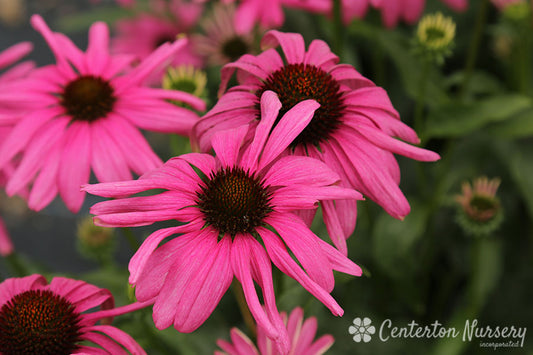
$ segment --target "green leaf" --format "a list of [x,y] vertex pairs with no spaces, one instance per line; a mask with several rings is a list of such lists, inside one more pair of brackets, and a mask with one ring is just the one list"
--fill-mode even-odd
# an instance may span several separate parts
[[427,119],[427,135],[433,137],[461,137],[483,127],[491,122],[503,121],[508,119],[527,109],[531,109],[531,100],[526,96],[508,94],[508,95],[493,96],[487,99],[466,103],[455,103],[443,106],[430,112]]
[[466,298],[466,302],[454,312],[447,327],[453,327],[461,332],[461,335],[455,338],[441,338],[436,344],[433,355],[458,355],[464,353],[465,348],[471,344],[467,341],[463,341],[462,337],[466,321],[478,318],[481,311],[498,283],[503,268],[502,263],[503,257],[502,246],[500,240],[493,238],[480,238],[472,240],[471,249],[471,256],[470,260],[471,270]]
[[508,120],[490,125],[488,128],[488,132],[493,135],[499,138],[506,138],[511,139],[522,138],[526,137],[533,136],[533,107],[521,112]]
[[509,143],[507,144],[503,143],[499,144],[500,157],[503,162],[507,163],[509,171],[516,185],[521,192],[522,197],[525,201],[529,214],[533,219],[533,179],[530,178],[533,176],[533,147],[530,140],[525,142]]
[[409,264],[413,261],[413,248],[415,244],[423,234],[426,229],[428,209],[424,208],[422,204],[411,201],[411,213],[402,221],[395,219],[384,212],[381,213],[376,220],[373,236],[373,252],[374,258],[377,264],[392,277],[398,277],[405,272],[403,268],[397,266]]

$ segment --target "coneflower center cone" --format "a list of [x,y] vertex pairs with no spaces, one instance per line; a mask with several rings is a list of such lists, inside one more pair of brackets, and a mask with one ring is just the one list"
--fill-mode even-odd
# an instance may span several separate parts
[[29,290],[15,296],[0,308],[0,353],[4,355],[23,355],[27,354],[38,355],[67,355],[75,351],[80,340],[80,330],[78,314],[70,302],[48,290]]
[[220,169],[204,180],[205,184],[197,194],[198,205],[204,216],[205,222],[215,228],[222,234],[229,234],[234,236],[238,233],[252,233],[256,227],[263,225],[263,219],[273,210],[269,203],[271,195],[258,178],[238,167]]
[[73,120],[79,120],[91,122],[104,117],[113,110],[113,106],[116,100],[113,89],[109,82],[99,77],[88,75],[86,76],[81,76],[66,85],[62,94],[61,103]]
[[311,121],[308,125],[295,139],[291,144],[292,148],[300,145],[312,144],[317,146],[323,141],[327,140],[333,132],[335,132],[342,122],[341,118],[346,107],[340,91],[340,85],[330,74],[315,66],[300,63],[296,64],[289,64],[271,74],[265,81],[263,87],[256,93],[259,100],[264,91],[271,90],[277,93],[282,105],[277,121],[296,104],[307,99],[314,99],[321,105],[315,112]]

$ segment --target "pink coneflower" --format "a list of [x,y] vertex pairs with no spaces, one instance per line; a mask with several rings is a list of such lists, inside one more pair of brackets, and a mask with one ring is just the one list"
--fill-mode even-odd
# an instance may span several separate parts
[[252,31],[240,34],[236,30],[234,21],[235,15],[235,7],[231,4],[218,3],[214,5],[212,13],[201,22],[201,26],[206,35],[199,34],[193,35],[191,38],[195,52],[205,57],[210,65],[223,65],[236,60],[241,56],[248,53],[252,53],[254,36]]
[[[330,335],[325,335],[313,342],[317,329],[317,321],[315,317],[307,318],[304,322],[303,310],[299,306],[290,313],[288,320],[286,313],[282,311],[282,317],[290,338],[290,349],[289,354],[298,355],[320,355],[325,353],[334,343],[334,338]],[[257,346],[242,332],[238,328],[233,328],[230,333],[233,344],[223,340],[216,341],[218,345],[223,351],[215,351],[215,355],[278,355],[280,354],[274,346],[261,327],[258,327],[257,336]]]
[[[351,65],[337,64],[339,58],[332,53],[326,43],[320,40],[314,40],[306,52],[303,37],[299,34],[270,31],[263,38],[262,45],[272,47],[280,45],[285,55],[285,62],[274,48],[267,49],[258,56],[246,55],[222,68],[221,76],[220,98],[216,105],[198,122],[194,129],[200,151],[210,150],[213,135],[220,130],[238,127],[243,124],[251,124],[252,128],[262,121],[259,109],[259,99],[265,90],[275,91],[282,103],[281,116],[297,103],[306,99],[314,99],[322,105],[315,113],[309,125],[290,143],[288,151],[296,155],[308,155],[322,160],[341,176],[343,186],[353,187],[381,205],[388,213],[397,218],[402,218],[410,212],[409,204],[399,188],[400,172],[393,153],[424,161],[432,161],[440,158],[437,154],[405,143],[394,138],[396,136],[411,143],[418,143],[419,139],[413,130],[401,122],[385,91],[360,74]],[[356,216],[356,200],[324,201],[322,205],[326,224],[333,242],[343,253],[347,252],[345,239],[354,231]],[[236,70],[239,85],[226,90],[226,85]]]
[[[213,146],[216,156],[198,153],[187,154],[169,160],[164,166],[142,176],[138,180],[84,186],[85,191],[98,195],[117,199],[98,203],[91,208],[96,224],[104,226],[141,226],[164,220],[176,220],[186,224],[156,231],[148,237],[130,261],[130,283],[136,286],[136,296],[140,301],[154,301],[153,316],[156,327],[162,329],[172,325],[181,332],[191,332],[201,325],[214,309],[232,281],[234,274],[241,283],[250,311],[269,337],[275,339],[281,348],[287,350],[289,345],[286,330],[276,309],[271,270],[271,261],[283,272],[295,279],[327,306],[337,316],[344,312],[330,295],[334,285],[333,269],[353,275],[361,275],[361,269],[334,248],[316,236],[293,211],[316,208],[317,200],[361,198],[356,191],[332,185],[340,178],[322,162],[308,157],[288,156],[277,159],[310,120],[318,105],[314,100],[303,101],[286,112],[274,128],[282,104],[273,92],[265,91],[260,102],[262,119],[252,132],[246,124],[213,136]],[[166,190],[156,195],[125,198],[120,197],[154,189]],[[266,309],[261,306],[254,285],[254,281],[261,287]],[[253,134],[252,143],[245,148],[240,145],[247,134]],[[163,240],[177,233],[184,234],[159,246]]]
[[[409,24],[414,24],[421,16],[424,10],[425,4],[425,0],[370,0],[371,4],[375,7],[381,10],[383,21],[386,27],[390,28],[395,27],[401,19]],[[468,0],[440,0],[455,11],[463,11],[467,9],[468,4]]]
[[186,40],[163,44],[151,55],[133,69],[125,73],[133,59],[129,56],[109,56],[107,49],[109,37],[108,28],[103,22],[92,25],[89,34],[89,46],[85,53],[81,51],[63,34],[51,32],[40,16],[34,15],[31,21],[36,30],[42,34],[56,56],[57,63],[38,69],[21,84],[14,93],[31,104],[31,110],[26,110],[24,116],[18,118],[12,131],[0,148],[0,169],[19,153],[23,153],[21,161],[7,185],[8,196],[15,194],[26,186],[32,185],[28,203],[31,209],[40,210],[50,203],[58,193],[70,210],[76,212],[81,208],[85,194],[79,190],[81,185],[88,183],[91,169],[99,181],[117,181],[131,178],[131,170],[139,175],[163,164],[152,150],[138,129],[143,129],[187,135],[198,118],[193,111],[172,104],[166,100],[182,101],[199,110],[205,109],[205,103],[192,95],[178,91],[147,88],[141,84],[149,75],[185,45]]
[[[195,25],[201,13],[202,8],[202,4],[193,4],[187,7],[180,1],[175,1],[172,5],[176,8],[171,12],[169,6],[156,3],[155,2],[153,12],[147,13],[141,13],[139,16],[120,20],[115,23],[115,34],[111,42],[111,47],[114,53],[133,55],[142,60],[146,58],[154,52],[162,43],[175,41],[178,35],[184,35]],[[187,42],[178,52],[174,54],[169,64],[174,66],[185,65],[191,65],[195,67],[203,67],[203,62],[202,57],[195,53],[191,43]],[[165,67],[160,70],[155,72],[148,78],[148,82],[153,85],[160,84]]]
[[[7,279],[0,284],[0,353],[4,355],[39,354],[67,355],[72,354],[129,354],[146,354],[133,338],[118,328],[108,325],[113,317],[145,307],[144,303],[135,303],[114,309],[114,299],[109,291],[81,281],[60,277],[53,278],[49,284],[43,276],[35,274],[27,277]],[[97,348],[86,345],[85,341],[94,343],[106,349]],[[85,312],[99,306],[99,311]],[[103,324],[95,324],[100,320]]]

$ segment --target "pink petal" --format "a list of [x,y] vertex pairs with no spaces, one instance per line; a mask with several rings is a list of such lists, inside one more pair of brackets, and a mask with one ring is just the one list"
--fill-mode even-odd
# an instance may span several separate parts
[[357,133],[362,137],[367,139],[371,143],[385,150],[387,150],[393,153],[403,155],[412,159],[423,161],[435,161],[440,159],[440,157],[437,153],[421,148],[410,145],[395,139],[385,134],[380,130],[371,127],[366,125],[357,125]]
[[76,212],[80,209],[86,194],[80,190],[81,186],[88,183],[90,174],[91,139],[89,127],[89,123],[85,122],[75,121],[67,128],[65,144],[63,148],[62,159],[59,169],[58,176],[59,192],[66,205],[72,212]]
[[34,134],[42,134],[43,126],[48,122],[61,113],[62,109],[56,107],[49,109],[36,111],[24,117],[13,129],[9,135],[2,144],[0,150],[0,167],[1,167],[22,150],[29,145],[30,140],[35,140]]
[[109,30],[106,23],[100,22],[96,22],[89,28],[89,42],[86,53],[86,70],[96,75],[101,74],[107,67],[109,60],[108,49],[109,51]]
[[241,165],[246,169],[255,168],[259,159],[261,153],[277,118],[281,107],[281,103],[276,93],[272,91],[268,90],[262,94],[260,103],[261,109],[261,118],[255,130],[255,135],[252,142],[243,155],[242,161]]
[[328,233],[330,237],[334,244],[343,255],[347,255],[348,253],[346,241],[347,235],[345,235],[341,223],[339,216],[336,212],[335,205],[333,201],[322,201],[322,209],[324,221],[326,225]]
[[321,105],[314,100],[304,100],[291,108],[281,119],[273,129],[265,146],[261,158],[260,157],[259,169],[261,169],[270,163],[282,153],[303,130],[311,120],[316,110]]
[[115,143],[120,149],[125,160],[130,168],[136,173],[140,175],[146,172],[161,166],[163,163],[159,157],[155,154],[142,134],[128,122],[118,115],[114,115],[108,118],[103,126],[109,136],[113,138]]
[[42,275],[34,274],[29,276],[18,278],[11,278],[7,279],[0,284],[0,307],[2,306],[10,300],[16,295],[29,290],[35,289],[39,289],[45,287],[47,283],[45,278]]
[[261,305],[258,298],[253,281],[252,274],[251,255],[251,241],[247,239],[250,237],[246,235],[235,235],[234,242],[232,247],[231,258],[234,274],[240,282],[243,290],[248,307],[258,324],[260,324],[264,329],[267,335],[271,338],[277,338],[280,336],[277,328],[274,324]]
[[20,42],[0,52],[0,68],[3,68],[7,66],[12,64],[28,54],[33,48],[33,44],[30,42]]
[[297,281],[307,290],[325,305],[327,306],[334,315],[340,316],[344,313],[342,309],[328,292],[309,277],[293,259],[287,251],[283,242],[278,236],[269,230],[261,227],[256,229],[261,236],[267,250],[269,256],[273,263],[283,272]]
[[90,139],[92,143],[91,156],[91,165],[96,178],[101,182],[107,182],[127,180],[131,180],[132,176],[128,167],[127,162],[118,146],[115,143],[114,139],[105,128],[106,122],[99,120],[90,124],[87,128],[90,129]]
[[269,168],[264,177],[266,185],[275,186],[288,186],[296,184],[319,186],[330,185],[340,180],[338,175],[333,171],[324,163],[314,158],[293,156],[288,156],[279,159]]
[[172,270],[167,277],[163,286],[155,302],[153,309],[153,317],[155,325],[158,329],[164,329],[173,324],[176,316],[176,306],[191,294],[198,292],[198,289],[189,289],[188,285],[192,282],[196,274],[201,268],[204,262],[215,252],[217,244],[217,234],[214,230],[206,228],[197,233],[196,243],[190,243],[182,248],[182,253],[183,257],[176,258],[175,264],[172,266]]
[[50,151],[41,170],[33,183],[30,195],[28,201],[28,206],[35,211],[40,211],[52,201],[58,193],[57,180],[57,173],[59,169],[59,165],[61,158],[61,151],[62,145],[59,141]]
[[305,44],[302,35],[298,33],[286,33],[280,32],[276,30],[271,30],[264,35],[261,41],[261,46],[263,50],[269,48],[278,47],[276,46],[280,45],[287,60],[288,64],[301,63],[304,61],[305,53]]
[[243,332],[236,328],[232,328],[230,332],[231,339],[233,343],[235,350],[235,354],[260,355],[255,345]]
[[106,325],[97,325],[86,329],[93,331],[97,331],[103,333],[125,347],[131,354],[140,355],[147,354],[134,339],[130,335],[115,327]]
[[118,344],[112,339],[105,335],[97,332],[101,326],[95,326],[83,328],[88,330],[82,334],[80,338],[84,340],[87,340],[101,346],[102,348],[106,349],[106,353],[109,354],[109,353],[119,355],[129,355],[127,351],[123,347]]
[[186,161],[190,164],[199,169],[204,175],[209,176],[211,172],[215,170],[216,166],[216,162],[214,157],[210,155],[206,154],[198,153],[190,153],[179,156],[179,159],[182,159]]
[[313,40],[309,46],[308,51],[305,53],[304,64],[313,65],[320,67],[324,66],[326,68],[334,64],[338,63],[339,59],[336,55],[332,53],[327,43],[321,40]]
[[189,291],[182,297],[176,308],[176,316],[174,320],[174,324],[175,328],[182,332],[191,332],[198,328],[209,316],[218,304],[220,300],[231,284],[233,277],[230,259],[231,241],[231,237],[227,235],[218,242],[215,249],[210,252],[203,261],[201,267],[197,269],[187,286]]
[[224,168],[235,166],[243,140],[248,130],[248,126],[245,125],[229,130],[220,131],[213,135],[212,141],[212,145],[218,159]]
[[[138,300],[147,301],[154,301],[165,283],[169,272],[174,272],[173,265],[175,264],[177,255],[181,255],[184,247],[191,243],[196,243],[197,237],[197,233],[191,232],[179,236],[160,245],[151,242],[150,250],[142,251],[148,258],[130,271],[132,272],[130,278],[134,276],[133,270],[135,273],[135,279],[132,279],[135,286],[135,294]],[[203,227],[199,224],[198,228]]]
[[334,285],[334,278],[330,262],[324,254],[318,242],[319,238],[301,221],[296,218],[291,218],[291,216],[273,212],[265,218],[265,222],[273,227],[279,234],[289,249],[293,252],[295,256],[312,280],[316,282],[327,291],[332,292]]
[[306,352],[310,355],[321,355],[327,352],[327,351],[333,344],[335,340],[334,340],[333,336],[329,335],[324,335],[314,342],[310,347],[306,349]]
[[43,127],[38,136],[34,138],[31,145],[25,151],[21,162],[14,173],[10,178],[6,187],[6,191],[10,196],[16,194],[29,183],[30,183],[36,173],[43,165],[50,150],[58,141],[62,140],[63,131],[68,122],[66,119],[58,119],[50,122]]

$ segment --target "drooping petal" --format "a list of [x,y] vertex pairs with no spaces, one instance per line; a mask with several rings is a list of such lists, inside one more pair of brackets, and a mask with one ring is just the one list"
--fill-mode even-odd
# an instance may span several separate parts
[[72,212],[76,212],[80,209],[86,194],[80,190],[81,186],[88,183],[90,174],[91,140],[90,131],[87,122],[75,121],[70,124],[65,133],[66,137],[65,145],[63,146],[62,159],[59,167],[58,176],[59,192],[66,205]]

